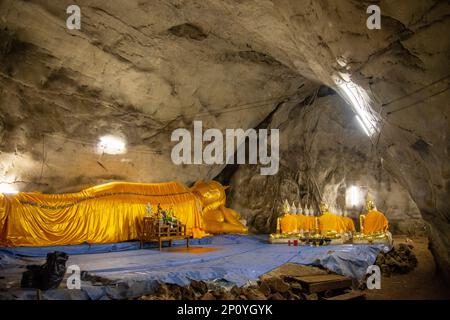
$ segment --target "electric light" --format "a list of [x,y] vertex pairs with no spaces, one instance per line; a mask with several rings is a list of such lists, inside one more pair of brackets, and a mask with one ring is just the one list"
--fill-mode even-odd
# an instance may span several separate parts
[[[341,74],[341,76],[335,78],[335,82],[343,96],[352,107],[356,114],[357,119],[366,134],[370,137],[375,134],[378,130],[377,124],[379,120],[377,116],[373,111],[371,104],[372,102],[364,89],[351,81],[348,74]],[[346,79],[348,80],[342,80],[342,78]]]
[[0,183],[0,193],[7,194],[17,194],[19,191],[10,184],[6,183]]
[[106,135],[101,137],[97,145],[97,153],[102,154],[111,154],[113,155],[118,154],[122,154],[126,153],[126,146],[125,142],[122,138],[110,135]]
[[346,192],[346,201],[347,207],[352,208],[350,207],[355,207],[361,204],[363,200],[363,195],[361,189],[356,186],[352,186],[348,188]]
[[371,135],[367,128],[360,117],[357,115],[355,116],[360,125],[363,129],[366,134],[366,135],[371,136]]

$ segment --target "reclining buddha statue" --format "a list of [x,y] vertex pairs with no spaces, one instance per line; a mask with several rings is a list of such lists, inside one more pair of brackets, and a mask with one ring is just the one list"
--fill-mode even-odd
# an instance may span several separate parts
[[201,202],[203,218],[203,228],[205,232],[214,234],[225,233],[235,233],[244,234],[248,233],[248,229],[239,221],[240,215],[232,209],[225,207],[226,197],[225,192],[225,188],[218,182],[212,180],[210,181],[197,181],[191,188],[191,190]]

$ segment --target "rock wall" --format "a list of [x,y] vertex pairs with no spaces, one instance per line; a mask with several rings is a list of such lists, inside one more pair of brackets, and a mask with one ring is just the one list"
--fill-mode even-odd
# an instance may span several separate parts
[[[269,56],[253,50],[244,43],[234,43],[224,39],[207,28],[187,23],[180,10],[168,3],[141,2],[79,1],[82,15],[82,29],[70,31],[65,27],[66,8],[73,1],[1,1],[0,6],[0,89],[0,132],[1,138],[0,179],[22,191],[67,192],[109,181],[133,181],[150,182],[178,180],[188,183],[215,176],[224,167],[220,165],[175,166],[170,158],[172,146],[171,133],[178,128],[193,129],[192,120],[203,121],[203,128],[250,128],[256,126],[282,97],[295,95],[306,96],[312,88],[311,82]],[[123,155],[96,154],[95,149],[100,137],[109,134],[123,137],[127,145],[127,153]]]
[[273,176],[259,176],[259,167],[255,165],[239,166],[229,181],[231,187],[228,200],[231,206],[242,214],[253,232],[270,233],[275,231],[277,218],[281,213],[282,202],[286,199],[290,202],[301,203],[303,207],[310,206],[318,213],[321,198],[332,207],[347,212],[358,226],[358,217],[364,208],[364,198],[359,199],[359,203],[354,206],[345,200],[349,187],[356,186],[360,189],[363,198],[369,189],[376,200],[377,207],[385,213],[389,220],[393,233],[410,234],[423,233],[425,226],[417,207],[403,186],[390,176],[383,166],[383,162],[344,101],[337,94],[308,99],[299,104],[284,104],[274,113],[267,127],[280,129],[280,172]]
[[[226,128],[251,128],[257,126],[289,95],[295,103],[311,94],[318,83],[332,87],[344,97],[346,84],[357,85],[369,98],[373,111],[378,114],[378,133],[373,139],[374,150],[383,158],[382,167],[407,190],[431,228],[432,249],[439,266],[450,276],[450,213],[449,108],[450,42],[447,36],[450,25],[450,3],[444,0],[378,1],[344,0],[247,0],[180,0],[144,1],[78,0],[82,15],[81,31],[66,29],[66,9],[72,0],[2,0],[0,4],[0,138],[0,173],[3,184],[13,185],[21,190],[63,192],[110,180],[153,181],[176,179],[189,183],[200,178],[208,179],[220,173],[225,166],[174,166],[170,160],[170,133],[175,128],[192,126],[192,121],[202,117],[205,127]],[[125,136],[129,150],[125,156],[96,155],[93,151],[100,135],[112,133]],[[368,30],[366,8],[374,2],[381,7],[381,30]],[[367,151],[359,160],[366,161]]]

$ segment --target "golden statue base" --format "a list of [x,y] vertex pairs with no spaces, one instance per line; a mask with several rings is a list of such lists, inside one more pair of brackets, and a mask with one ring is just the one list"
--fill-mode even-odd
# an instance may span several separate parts
[[392,245],[393,243],[392,234],[388,231],[386,232],[380,232],[368,235],[360,233],[357,233],[354,235],[352,240],[353,244],[381,244]]

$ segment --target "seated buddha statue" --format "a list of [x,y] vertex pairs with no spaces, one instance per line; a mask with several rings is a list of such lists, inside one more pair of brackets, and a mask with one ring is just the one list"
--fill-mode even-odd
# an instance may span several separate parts
[[286,199],[283,206],[283,216],[279,218],[279,228],[278,232],[284,234],[294,233],[298,232],[298,228],[297,217],[296,212],[292,212],[292,208],[287,201]]
[[344,233],[347,227],[346,226],[343,219],[339,216],[330,212],[328,206],[323,202],[320,207],[322,215],[319,218],[319,225],[320,233],[327,236],[330,235],[335,235],[339,234]]
[[[308,216],[304,215],[303,212],[301,205],[299,205],[299,209],[297,212],[296,218],[297,222],[297,229],[299,233],[302,233],[309,232],[308,220]],[[306,209],[305,212],[306,214]],[[309,214],[309,209],[308,212]]]
[[312,233],[316,233],[318,230],[318,216],[317,218],[314,214],[314,211],[310,206],[308,210],[308,215],[306,216],[305,227],[308,232]]
[[373,200],[369,199],[366,203],[367,214],[361,216],[360,220],[360,224],[361,232],[366,235],[376,234],[380,234],[388,232],[388,221],[384,214],[376,209],[375,205]]

